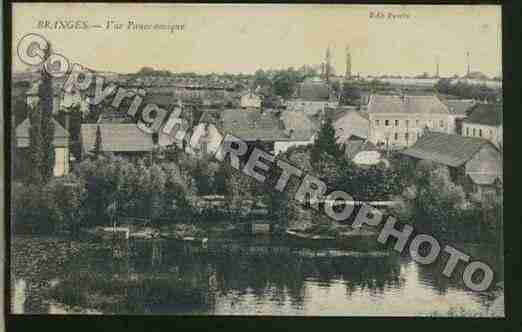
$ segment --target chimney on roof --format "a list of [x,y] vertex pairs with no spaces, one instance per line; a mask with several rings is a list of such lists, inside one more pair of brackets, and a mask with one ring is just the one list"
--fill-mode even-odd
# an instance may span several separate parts
[[467,57],[467,73],[466,77],[469,78],[471,70],[470,69],[470,55],[469,50],[466,55]]
[[439,78],[439,56],[437,55],[436,61],[435,76],[435,77]]

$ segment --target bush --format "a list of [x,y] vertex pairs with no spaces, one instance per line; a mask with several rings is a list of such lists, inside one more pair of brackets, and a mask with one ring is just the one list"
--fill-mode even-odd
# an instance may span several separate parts
[[28,184],[14,184],[12,190],[12,195],[11,199],[12,207],[12,221],[13,230],[18,233],[23,232],[46,233],[54,230],[54,219],[52,206],[53,202],[51,197],[41,186]]
[[42,187],[41,185],[28,185],[14,184],[12,194],[13,222],[15,232],[47,233],[60,230],[71,231],[76,230],[83,220],[83,210],[81,207],[84,192],[82,183],[75,176],[71,176],[58,179],[53,179]]
[[412,185],[406,188],[401,195],[400,204],[392,209],[392,213],[396,215],[401,221],[414,223],[418,231],[427,232],[445,239],[474,242],[482,240],[494,240],[494,227],[485,222],[488,211],[495,208],[489,208],[483,204],[469,201],[463,187],[452,182],[448,168],[428,161],[421,161],[416,168],[412,178]]
[[[139,160],[132,162],[124,158],[107,155],[97,159],[87,160],[81,163],[79,175],[86,186],[85,208],[93,225],[107,222],[114,214],[156,219],[176,214],[180,210],[185,211],[191,207],[186,197],[192,195],[192,178],[183,173],[180,167],[172,162],[150,165],[144,160]],[[112,205],[112,210],[108,207]]]

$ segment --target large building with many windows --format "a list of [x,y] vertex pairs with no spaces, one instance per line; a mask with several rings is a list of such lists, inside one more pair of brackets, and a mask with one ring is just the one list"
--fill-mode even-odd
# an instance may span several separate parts
[[426,131],[432,131],[446,133],[452,132],[454,127],[450,121],[452,121],[448,108],[434,95],[423,96],[411,95],[406,96],[388,95],[370,95],[369,102],[367,108],[367,112],[369,119],[369,141],[375,144],[382,149],[397,149],[413,145],[423,134]]
[[462,129],[462,136],[475,137],[486,139],[493,143],[497,148],[502,146],[503,129],[502,118],[502,105],[498,104],[477,104],[470,110],[470,114],[467,118],[463,120]]

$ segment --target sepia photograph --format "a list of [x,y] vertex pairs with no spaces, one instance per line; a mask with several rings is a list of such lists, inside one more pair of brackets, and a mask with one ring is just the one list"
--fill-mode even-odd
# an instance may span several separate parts
[[502,10],[500,5],[421,5],[90,3],[11,3],[9,108],[3,115],[8,135],[4,144],[10,153],[8,230],[9,256],[6,311],[13,315],[99,315],[491,317],[504,318]]

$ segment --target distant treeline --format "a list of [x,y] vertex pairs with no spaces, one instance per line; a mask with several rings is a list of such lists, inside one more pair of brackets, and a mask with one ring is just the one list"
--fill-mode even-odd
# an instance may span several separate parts
[[443,78],[438,81],[435,85],[435,89],[438,93],[452,95],[467,99],[473,99],[482,101],[495,102],[502,100],[502,89],[496,89],[489,87],[485,84],[471,84],[461,81],[453,83],[451,79]]

